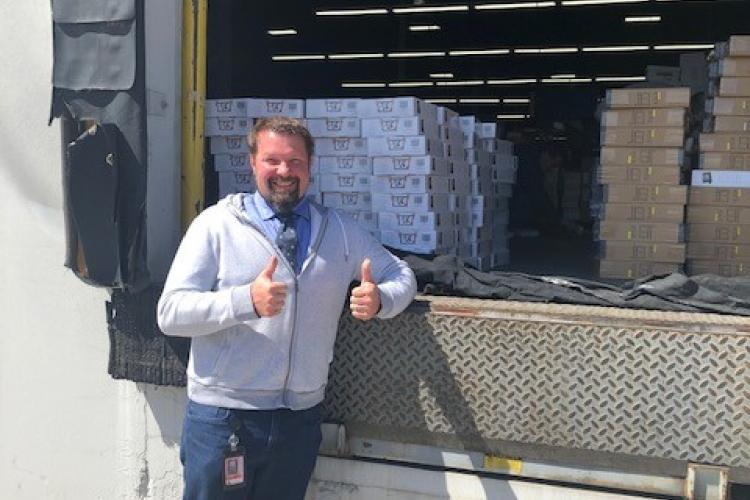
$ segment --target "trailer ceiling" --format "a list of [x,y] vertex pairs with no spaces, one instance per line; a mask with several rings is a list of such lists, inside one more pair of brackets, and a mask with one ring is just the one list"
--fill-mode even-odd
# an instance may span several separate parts
[[[509,3],[509,0],[476,2],[317,2],[282,0],[259,2],[209,0],[208,97],[250,96],[291,97],[414,95],[426,98],[445,98],[555,96],[561,107],[566,103],[574,112],[577,100],[603,93],[601,89],[626,83],[601,82],[561,84],[540,82],[555,74],[575,74],[578,79],[606,76],[643,76],[647,65],[679,66],[679,54],[697,51],[655,50],[655,45],[712,43],[727,39],[730,34],[748,33],[749,0],[655,0],[603,5],[563,6],[561,0],[548,0],[550,7],[478,10],[477,5]],[[503,104],[469,106],[460,111],[486,115],[523,110],[523,106]],[[467,5],[468,11],[397,14],[394,9],[406,7],[426,7]],[[386,14],[320,16],[317,11],[364,9],[384,9]],[[587,52],[583,47],[648,45],[648,49],[633,52]],[[510,49],[509,54],[450,56],[451,50]],[[573,53],[540,54],[516,53],[517,48],[577,48]],[[331,60],[330,55],[353,53],[384,54],[381,58]],[[399,58],[387,54],[420,51],[439,52],[444,56]],[[517,85],[490,85],[487,80],[536,79],[537,83]],[[273,56],[318,55],[323,59],[296,61],[273,61]],[[661,16],[660,22],[625,22],[625,16]],[[343,88],[342,83],[383,83],[383,88]],[[438,85],[438,81],[481,80],[481,85]],[[296,29],[297,35],[271,36],[269,29]],[[400,82],[430,82],[430,86],[394,87],[387,85]],[[413,25],[439,26],[439,30],[419,32],[408,29]],[[451,73],[453,78],[431,78],[432,73]],[[526,0],[515,0],[511,3],[537,3]]]

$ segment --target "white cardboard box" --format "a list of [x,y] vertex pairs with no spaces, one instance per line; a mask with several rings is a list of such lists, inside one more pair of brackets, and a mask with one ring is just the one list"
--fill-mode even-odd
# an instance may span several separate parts
[[437,122],[441,125],[446,125],[453,128],[459,128],[458,122],[459,116],[457,112],[445,107],[441,106],[437,106]]
[[494,138],[497,136],[497,123],[491,122],[477,122],[475,125],[475,131],[479,139],[483,139]]
[[432,230],[450,228],[455,226],[455,217],[453,212],[435,212],[413,213],[406,213],[386,212],[379,212],[379,226],[381,230],[391,230],[398,231],[407,229],[422,230]]
[[366,229],[371,232],[375,232],[379,229],[378,214],[367,211],[355,211],[343,210],[342,212],[348,215],[357,221],[361,225]]
[[489,166],[474,164],[467,165],[468,169],[468,174],[469,178],[473,180],[477,180],[483,183],[491,183],[493,176],[494,168]]
[[503,166],[505,167],[497,167],[493,168],[493,172],[494,176],[493,179],[499,183],[514,184],[516,181],[517,171],[518,170],[514,167]]
[[306,99],[305,116],[309,118],[346,117],[355,117],[359,116],[359,108],[361,99],[357,98],[331,98],[327,99]]
[[406,193],[410,194],[423,193],[449,193],[451,189],[450,178],[443,176],[421,175],[380,175],[372,177],[372,190],[373,194],[395,194]]
[[373,211],[388,211],[405,213],[416,212],[424,212],[447,211],[451,211],[451,195],[447,194],[372,194],[372,207]]
[[465,135],[476,135],[476,125],[477,121],[475,116],[471,115],[464,116],[459,116],[459,127]]
[[692,170],[691,186],[703,186],[723,188],[746,188],[750,187],[750,171],[734,171],[712,170]]
[[407,156],[430,155],[443,157],[442,143],[433,139],[423,136],[411,136],[407,137],[372,137],[368,138],[369,156]]
[[375,175],[389,175],[393,174],[416,175],[449,175],[449,163],[447,160],[427,155],[421,156],[396,156],[374,157],[372,160],[372,170]]
[[372,208],[372,197],[370,193],[352,193],[330,192],[322,192],[322,204],[325,206],[348,211],[370,211]]
[[364,138],[320,138],[315,140],[315,150],[317,155],[322,156],[368,156],[368,141]]
[[204,136],[233,136],[246,135],[252,129],[253,123],[253,119],[242,117],[206,117],[205,122],[205,127]]
[[320,173],[325,174],[329,173],[334,174],[340,173],[359,174],[372,174],[372,158],[365,156],[320,156],[314,157]]
[[437,112],[436,107],[429,108],[425,102],[415,97],[397,97],[393,98],[362,99],[360,106],[360,115],[362,118],[385,117],[405,117],[421,115],[428,119],[430,114],[428,108],[432,110],[434,114],[433,119],[437,121]]
[[209,139],[210,145],[210,154],[224,154],[229,153],[233,154],[238,153],[249,153],[249,148],[245,136],[214,136]]
[[304,100],[299,99],[257,98],[248,98],[244,101],[246,102],[247,116],[252,118],[274,116],[283,116],[295,118],[304,118]]
[[247,117],[247,112],[246,103],[244,98],[240,98],[238,99],[207,99],[205,105],[205,117]]
[[243,172],[250,171],[251,167],[250,162],[250,153],[238,153],[236,154],[220,154],[214,155],[214,170],[218,172]]
[[367,174],[320,174],[320,190],[323,192],[371,192],[371,182],[372,176]]
[[305,120],[308,129],[313,137],[319,137],[323,138],[334,137],[361,137],[361,124],[359,118],[309,118]]
[[471,149],[465,149],[465,160],[470,164],[477,164],[485,166],[488,166],[492,163],[490,153],[486,151],[479,149],[473,148]]
[[218,172],[219,190],[220,197],[223,197],[227,194],[237,192],[254,192],[256,187],[254,177],[249,171],[247,172]]
[[424,119],[420,117],[380,117],[378,118],[366,118],[362,119],[362,136],[369,137],[398,136],[411,136],[426,135],[436,139],[440,137],[437,122]]
[[452,230],[422,231],[414,231],[410,230],[402,231],[381,230],[381,243],[390,247],[412,252],[429,254],[455,245],[455,237]]

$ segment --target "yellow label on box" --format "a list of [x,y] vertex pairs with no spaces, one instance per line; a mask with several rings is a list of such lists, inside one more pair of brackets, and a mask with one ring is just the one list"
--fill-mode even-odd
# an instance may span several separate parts
[[521,473],[523,463],[521,460],[491,455],[485,455],[484,460],[484,468],[489,469],[503,471],[516,475]]

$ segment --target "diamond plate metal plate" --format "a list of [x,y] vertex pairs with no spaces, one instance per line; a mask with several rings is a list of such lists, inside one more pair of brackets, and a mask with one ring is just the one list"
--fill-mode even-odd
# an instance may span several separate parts
[[[622,320],[602,322],[604,308],[593,308],[600,318],[591,323],[577,313],[575,319],[525,313],[523,317],[494,313],[486,316],[460,308],[460,314],[436,313],[434,303],[431,308],[412,308],[393,320],[362,323],[343,316],[331,373],[326,403],[327,419],[477,438],[478,442],[491,439],[750,468],[750,336],[719,325],[714,333],[704,315],[679,315],[680,322],[650,320],[639,324],[637,315]],[[694,316],[695,322],[683,321]]]

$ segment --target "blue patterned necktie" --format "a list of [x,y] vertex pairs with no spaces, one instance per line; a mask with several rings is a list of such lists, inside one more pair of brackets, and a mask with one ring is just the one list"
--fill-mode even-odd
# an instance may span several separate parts
[[283,214],[276,215],[281,222],[282,226],[277,235],[276,241],[276,245],[292,267],[297,273],[297,252],[298,238],[295,226],[295,213]]

